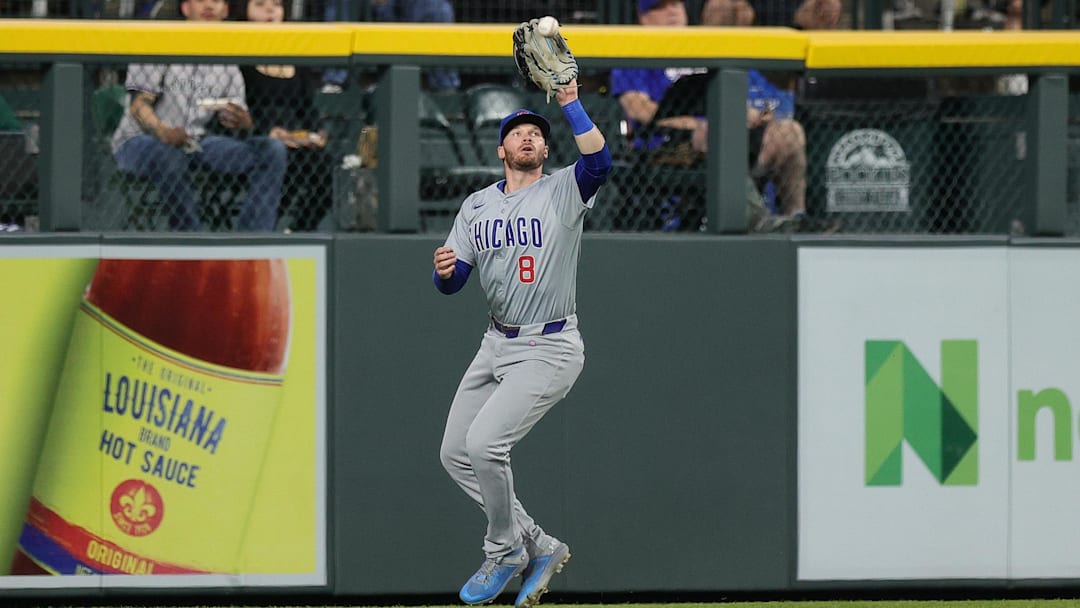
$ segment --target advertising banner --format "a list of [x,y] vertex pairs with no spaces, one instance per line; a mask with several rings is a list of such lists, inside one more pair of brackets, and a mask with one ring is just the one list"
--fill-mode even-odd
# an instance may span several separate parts
[[1080,457],[1077,415],[1080,395],[1080,325],[1077,321],[1080,299],[1080,249],[1031,248],[1010,250],[1009,289],[1012,388],[1010,418],[1013,427],[1009,440],[1012,449],[1010,501],[1012,512],[1009,531],[1011,578],[1080,578],[1080,526],[1077,522],[1076,506],[1080,504]]
[[1080,393],[1080,325],[1074,321],[1080,296],[1080,248],[1001,247],[993,248],[802,248],[799,252],[799,580],[942,579],[1075,579],[1080,577],[1080,526],[1076,526],[1074,505],[1080,504],[1079,418],[1072,402]]
[[798,578],[802,580],[856,579],[995,578],[1008,576],[1009,443],[1008,258],[1003,248],[801,248],[798,255],[799,325]]
[[0,450],[4,450],[0,476],[8,492],[0,498],[0,549],[1,587],[192,586],[326,585],[325,452],[326,263],[322,246],[273,246],[232,247],[62,246],[0,248],[0,273],[7,287],[0,296],[0,352],[6,364],[0,368]]

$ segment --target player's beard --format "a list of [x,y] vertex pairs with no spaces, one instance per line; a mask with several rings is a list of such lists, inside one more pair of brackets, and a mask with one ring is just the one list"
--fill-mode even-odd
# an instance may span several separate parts
[[544,158],[540,150],[536,149],[530,156],[526,156],[516,153],[512,153],[506,150],[506,162],[509,168],[513,170],[525,172],[533,171],[543,166],[544,162]]

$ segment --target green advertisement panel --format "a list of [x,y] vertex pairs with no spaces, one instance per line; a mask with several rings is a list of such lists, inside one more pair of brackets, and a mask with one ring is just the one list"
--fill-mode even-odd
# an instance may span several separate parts
[[0,587],[326,585],[325,468],[325,250],[319,246],[232,247],[91,246],[0,248],[0,273],[8,286],[0,296],[0,356],[6,365],[0,366],[0,483],[10,490],[0,498],[0,570]]

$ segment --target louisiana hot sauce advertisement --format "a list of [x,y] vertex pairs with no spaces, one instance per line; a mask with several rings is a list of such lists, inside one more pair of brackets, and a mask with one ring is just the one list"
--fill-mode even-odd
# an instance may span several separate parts
[[[324,412],[325,288],[323,248],[311,246],[227,248],[100,247],[100,257],[0,257],[0,273],[26,283],[19,293],[50,302],[51,316],[28,315],[24,307],[0,302],[5,324],[36,335],[64,332],[47,338],[50,355],[43,368],[53,386],[31,388],[28,399],[0,403],[0,417],[23,416],[18,425],[5,425],[3,434],[30,433],[15,455],[34,474],[11,480],[18,491],[1,506],[0,550],[10,557],[10,574],[0,580],[7,587],[62,586],[67,574],[74,585],[260,585],[325,584]],[[25,359],[25,353],[8,352],[4,361]],[[0,248],[0,254],[23,248]]]

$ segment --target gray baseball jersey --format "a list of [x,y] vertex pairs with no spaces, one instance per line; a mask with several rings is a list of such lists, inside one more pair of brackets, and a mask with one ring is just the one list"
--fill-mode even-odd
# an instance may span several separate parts
[[445,244],[456,252],[458,260],[468,263],[478,275],[492,316],[501,323],[514,326],[532,325],[567,318],[576,312],[576,278],[584,216],[595,200],[595,195],[583,203],[572,164],[525,187],[506,195],[494,184],[472,194],[464,200]]
[[[509,452],[570,390],[584,367],[584,346],[576,322],[576,278],[584,216],[596,197],[583,202],[573,166],[569,166],[507,195],[494,184],[469,196],[463,203],[446,243],[479,277],[493,318],[505,326],[514,326],[513,335],[489,323],[476,355],[461,379],[447,417],[440,457],[452,480],[487,513],[488,524],[483,547],[486,557],[499,558],[521,546],[544,547],[557,542],[530,516],[515,494]],[[547,325],[557,321],[555,332],[547,332]]]

